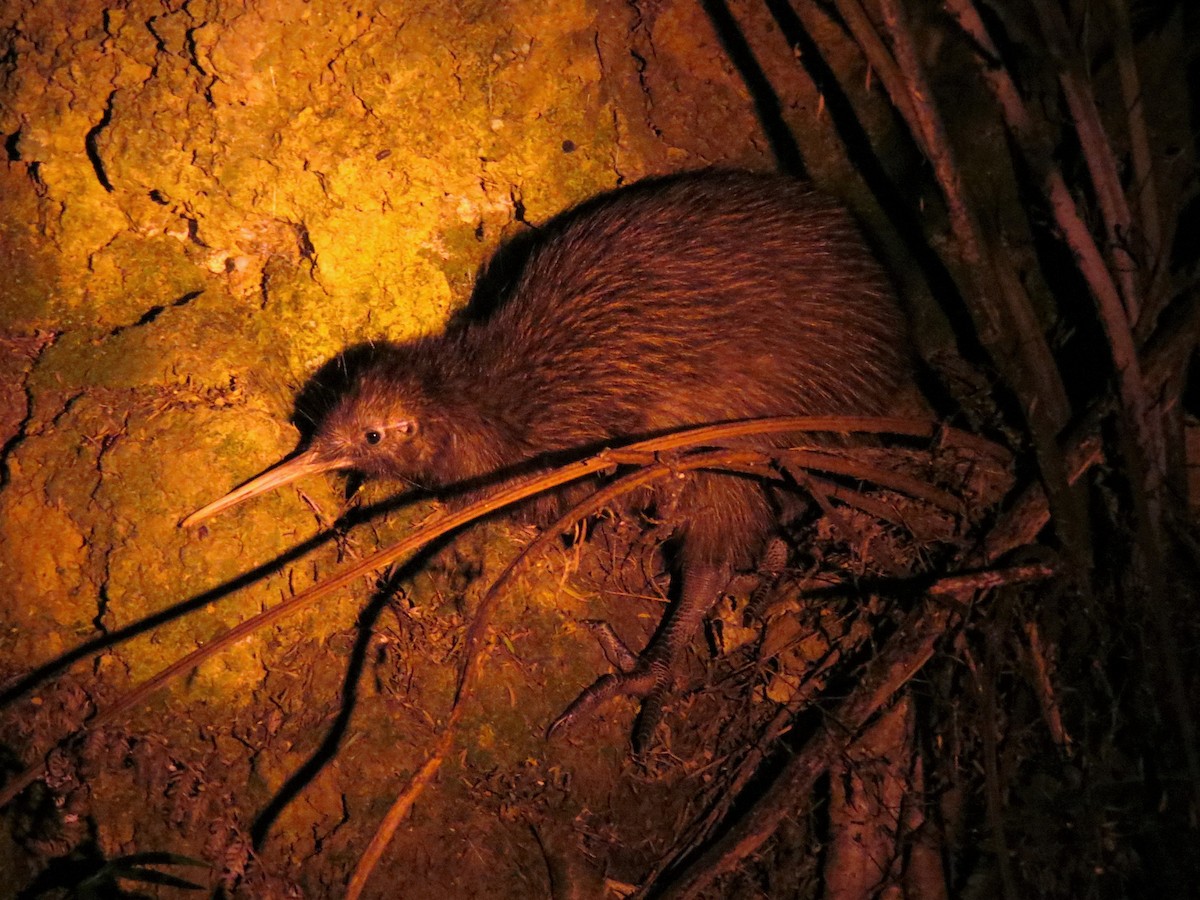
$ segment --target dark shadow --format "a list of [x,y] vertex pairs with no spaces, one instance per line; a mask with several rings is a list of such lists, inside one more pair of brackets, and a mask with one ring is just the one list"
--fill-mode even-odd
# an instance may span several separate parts
[[577,207],[558,214],[540,226],[530,226],[508,237],[478,271],[469,301],[453,314],[448,324],[449,329],[486,321],[511,297],[532,254],[552,236],[558,234],[577,214]]
[[[25,888],[15,895],[20,900],[32,900],[46,896],[63,897],[87,896],[82,891],[91,887],[90,882],[100,877],[108,863],[107,858],[97,845],[94,839],[90,839],[65,856],[61,856],[49,861],[45,869]],[[96,884],[97,891],[93,896],[102,897],[120,897],[115,880],[110,884]]]
[[447,331],[486,321],[511,298],[530,259],[535,252],[561,235],[575,222],[589,217],[615,201],[653,196],[674,183],[693,177],[699,172],[708,171],[714,174],[729,170],[718,166],[649,177],[597,194],[555,215],[538,226],[532,226],[506,239],[479,271],[471,295],[466,305],[451,317]]
[[96,657],[110,648],[218,601],[262,579],[278,572],[311,551],[337,538],[340,533],[379,515],[405,506],[414,500],[413,495],[406,495],[351,510],[337,521],[332,529],[320,533],[272,559],[207,591],[138,621],[90,640],[12,681],[0,691],[0,706],[8,705],[44,681],[79,661]]
[[799,147],[782,115],[782,105],[778,95],[754,55],[725,0],[702,0],[702,4],[729,59],[737,69],[753,100],[756,114],[770,145],[780,170],[799,178],[807,178],[807,173]]
[[365,667],[375,624],[402,580],[419,570],[434,553],[444,545],[445,538],[429,546],[394,572],[380,585],[362,613],[357,624],[358,633],[347,663],[343,684],[341,708],[318,747],[302,765],[290,776],[271,801],[259,814],[251,828],[252,845],[257,850],[261,849],[273,825],[283,811],[336,755],[356,706],[359,682]]
[[[766,5],[789,45],[796,48],[799,62],[822,95],[827,113],[845,149],[847,158],[874,196],[925,279],[952,327],[963,355],[972,361],[986,360],[988,356],[979,343],[975,330],[953,279],[941,260],[924,239],[924,227],[914,212],[913,198],[902,195],[882,164],[848,97],[822,52],[821,47],[811,36],[787,0],[766,0]],[[899,120],[895,130],[908,141],[911,156],[919,157],[906,124]]]
[[202,861],[164,851],[141,852],[109,859],[100,847],[95,835],[96,827],[90,826],[88,839],[67,854],[51,860],[29,886],[14,895],[19,900],[35,900],[42,897],[67,898],[74,900],[141,900],[152,895],[133,889],[139,885],[151,889],[166,887],[184,891],[199,891],[205,888],[195,881],[197,872],[206,873],[210,867]]

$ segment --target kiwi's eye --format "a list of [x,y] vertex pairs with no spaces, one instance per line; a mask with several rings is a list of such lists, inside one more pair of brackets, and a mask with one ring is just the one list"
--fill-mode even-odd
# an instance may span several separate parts
[[375,445],[379,443],[382,439],[382,434],[379,430],[369,429],[364,432],[364,437],[368,444]]

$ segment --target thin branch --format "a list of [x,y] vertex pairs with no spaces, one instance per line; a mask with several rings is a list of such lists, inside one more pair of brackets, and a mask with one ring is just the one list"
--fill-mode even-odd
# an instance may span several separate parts
[[[1005,120],[1028,164],[1043,179],[1043,188],[1058,226],[1096,303],[1118,376],[1119,392],[1138,441],[1144,440],[1148,405],[1140,365],[1123,303],[1091,234],[1081,217],[1060,168],[1052,162],[1050,148],[1033,124],[1033,119],[1006,69],[993,63],[999,54],[971,0],[946,0],[946,5],[965,32],[986,55],[979,58],[981,73],[997,100]],[[1156,458],[1147,446],[1143,451],[1148,462]]]
[[881,467],[862,463],[835,453],[807,450],[787,450],[778,452],[779,456],[789,463],[810,469],[859,478],[912,496],[957,514],[963,514],[963,505],[960,499],[917,478]]
[[[1139,75],[1133,45],[1127,0],[1109,0],[1108,4],[1113,21],[1114,52],[1128,123],[1133,174],[1133,191],[1137,204],[1142,243],[1152,272],[1162,272],[1168,268],[1163,252],[1162,228],[1160,217],[1160,199],[1157,189]],[[1146,298],[1152,305],[1156,299],[1151,295]],[[1153,314],[1153,310],[1144,310],[1141,315]]]
[[[878,76],[882,85],[903,118],[910,125],[917,120],[917,113],[913,105],[911,96],[905,86],[903,76],[892,55],[875,30],[863,6],[856,0],[835,0],[837,11],[849,29],[854,39],[858,44],[868,65]],[[912,135],[926,156],[930,156],[924,133],[912,128]]]
[[1037,14],[1046,43],[1055,59],[1059,82],[1072,119],[1104,223],[1113,268],[1120,283],[1126,321],[1130,325],[1137,324],[1142,302],[1135,278],[1136,262],[1127,250],[1132,228],[1131,214],[1121,185],[1116,162],[1100,119],[1098,108],[1077,54],[1073,51],[1066,21],[1058,3],[1034,3],[1033,7]]
[[806,479],[804,486],[816,495],[823,495],[828,500],[834,500],[872,516],[877,519],[895,526],[905,526],[906,522],[894,506],[884,501],[828,480],[809,474]]
[[[1148,393],[1130,324],[1113,281],[1057,167],[1048,162],[1050,156],[1043,145],[1033,143],[1032,121],[1014,86],[997,87],[1010,78],[1005,70],[980,61],[983,75],[997,96],[1009,127],[1035,172],[1040,172],[1054,216],[1095,301],[1118,376],[1119,412],[1125,437],[1123,452],[1128,472],[1135,525],[1134,542],[1140,557],[1137,561],[1146,584],[1142,605],[1162,651],[1155,662],[1161,667],[1172,712],[1177,723],[1187,764],[1194,802],[1200,803],[1200,729],[1196,726],[1175,632],[1161,598],[1169,596],[1165,575],[1164,550],[1166,546],[1161,490],[1167,469],[1159,419],[1151,415]],[[995,48],[969,0],[945,0],[963,28],[988,55],[996,56]]]
[[1030,667],[1030,681],[1035,691],[1046,724],[1056,745],[1065,753],[1070,753],[1072,742],[1063,722],[1060,705],[1057,699],[1052,677],[1053,666],[1049,650],[1043,646],[1036,622],[1028,621],[1023,624],[1028,646],[1028,655]]
[[[902,7],[896,0],[878,0],[900,77],[884,85],[929,160],[946,203],[960,263],[959,275],[963,282],[962,293],[986,347],[1020,397],[1039,466],[1054,512],[1059,535],[1078,568],[1087,569],[1090,542],[1082,500],[1069,490],[1057,436],[1070,417],[1070,408],[1063,383],[1030,301],[1003,248],[995,240],[989,240],[972,209],[959,166],[922,65]],[[879,39],[857,0],[836,0],[836,5],[870,59],[879,52]]]

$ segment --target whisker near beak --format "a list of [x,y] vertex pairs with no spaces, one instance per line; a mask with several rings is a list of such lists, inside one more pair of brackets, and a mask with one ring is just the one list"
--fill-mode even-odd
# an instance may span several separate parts
[[349,467],[349,462],[338,458],[329,459],[310,449],[290,459],[276,465],[217,500],[190,514],[179,523],[180,527],[189,527],[242,502],[285,485],[306,476]]

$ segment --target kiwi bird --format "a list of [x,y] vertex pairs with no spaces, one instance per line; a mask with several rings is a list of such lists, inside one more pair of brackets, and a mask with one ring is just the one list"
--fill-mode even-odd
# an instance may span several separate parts
[[[266,491],[318,472],[344,470],[398,479],[430,489],[454,489],[541,468],[571,452],[595,450],[691,426],[767,416],[884,414],[909,376],[907,329],[889,282],[846,210],[801,183],[781,175],[708,171],[641,182],[600,196],[554,219],[536,234],[524,266],[487,317],[453,323],[445,332],[399,344],[380,345],[318,426],[306,449],[187,518],[188,525]],[[748,477],[701,471],[672,492],[676,600],[642,654],[619,653],[621,671],[600,677],[550,728],[553,732],[614,695],[628,695],[643,702],[633,741],[639,751],[651,737],[680,656],[737,570],[751,566],[777,522],[763,485]],[[786,444],[787,437],[747,439],[759,447]]]

